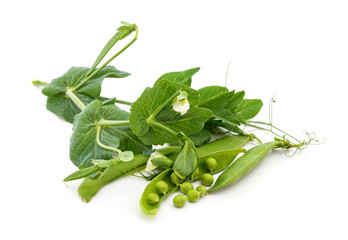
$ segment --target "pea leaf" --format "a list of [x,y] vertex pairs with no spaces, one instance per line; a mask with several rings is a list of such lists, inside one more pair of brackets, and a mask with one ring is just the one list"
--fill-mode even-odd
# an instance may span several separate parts
[[86,74],[88,75],[93,71],[109,51],[118,41],[128,36],[134,31],[136,30],[136,25],[134,24],[130,24],[126,22],[120,22],[124,25],[117,29],[117,31],[113,37],[109,40],[102,50],[98,56],[89,72]]
[[[74,88],[84,79],[90,68],[82,67],[71,67],[65,74],[58,78],[54,79],[47,85],[43,88],[42,93],[48,97],[46,106],[48,110],[54,113],[58,116],[71,123],[73,122],[74,116],[81,111],[69,98],[65,93],[68,88]],[[101,87],[102,81],[106,78],[121,78],[126,77],[130,75],[129,73],[118,70],[112,66],[108,66],[103,69],[76,91],[76,96],[86,105],[95,99],[99,97],[101,91]]]
[[163,75],[158,79],[154,85],[156,86],[161,80],[165,80],[182,84],[187,86],[191,86],[192,76],[199,71],[200,68],[193,68],[185,71],[173,72],[167,73]]
[[211,87],[206,87],[202,89],[198,90],[200,94],[200,101],[198,104],[198,106],[207,108],[212,109],[218,109],[223,108],[227,105],[234,94],[234,91],[228,92],[227,88],[223,87],[213,86],[209,86]]
[[210,141],[212,135],[211,134],[208,130],[204,129],[203,129],[198,132],[190,135],[189,137],[196,147],[201,146]]
[[247,120],[252,118],[256,116],[259,112],[261,109],[263,105],[262,101],[259,99],[243,99],[240,104],[236,109],[235,112],[240,115],[243,119]]
[[[177,133],[182,132],[186,135],[190,135],[199,131],[203,128],[205,122],[212,116],[212,112],[208,109],[197,107],[196,106],[199,100],[198,92],[187,86],[165,80],[161,80],[157,85],[152,88],[147,88],[137,100],[132,104],[130,118],[130,126],[134,133],[146,144],[161,145],[170,142],[175,142],[178,138],[163,128],[168,128]],[[188,93],[188,97],[187,98],[190,104],[190,108],[186,113],[182,115],[174,111],[170,100],[168,103],[168,99],[175,95],[178,91],[184,91]],[[156,125],[149,123],[149,119],[158,124]],[[159,113],[155,114],[159,109],[160,109]]]
[[198,90],[198,91],[200,95],[200,102],[204,102],[205,101],[213,98],[220,94],[228,92],[228,89],[226,87],[218,86],[209,86],[202,88]]
[[229,109],[233,111],[235,111],[235,110],[239,105],[243,99],[245,95],[245,92],[243,91],[239,91],[241,92],[236,92],[229,101],[225,107],[225,108]]
[[240,125],[240,119],[236,116],[237,115],[230,110],[228,109],[215,109],[213,110],[214,116],[215,118],[220,120],[223,122],[228,124],[232,126],[236,126]]
[[[94,159],[112,159],[112,151],[100,147],[96,141],[97,135],[97,127],[98,121],[102,119],[107,120],[128,120],[129,113],[120,109],[114,105],[105,105],[104,107],[102,102],[98,100],[95,100],[87,105],[85,109],[80,114],[76,115],[73,125],[73,133],[70,142],[70,159],[77,167],[82,168],[88,167],[92,165],[91,162]],[[143,144],[135,135],[131,133],[129,126],[109,126],[109,125],[102,128],[100,136],[100,140],[103,144],[124,150],[132,151],[136,154],[148,149],[149,147]]]
[[81,169],[80,169],[74,172],[68,176],[63,180],[65,182],[79,179],[87,177],[101,170],[101,167],[96,166],[92,166],[87,168]]
[[197,154],[192,145],[189,141],[185,141],[184,147],[183,147],[181,151],[178,155],[174,163],[174,164],[173,168],[175,173],[179,176],[183,177],[183,178],[191,175],[196,168],[197,166],[198,159]]

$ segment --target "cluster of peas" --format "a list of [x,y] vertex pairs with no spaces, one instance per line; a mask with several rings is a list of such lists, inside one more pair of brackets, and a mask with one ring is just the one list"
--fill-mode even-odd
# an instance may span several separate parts
[[[176,185],[180,187],[181,192],[184,193],[178,195],[173,198],[173,204],[177,207],[183,207],[186,203],[188,199],[191,202],[195,202],[199,200],[199,199],[207,194],[207,190],[206,190],[205,186],[210,186],[213,184],[214,180],[213,176],[209,173],[204,174],[199,178],[202,184],[195,189],[191,183],[187,181],[185,182],[180,178],[173,172],[170,176],[171,182]],[[155,187],[158,192],[165,195],[168,191],[168,184],[164,181],[160,181],[156,183]],[[211,172],[215,169],[217,165],[217,161],[213,158],[208,158],[205,162],[205,167]],[[156,193],[150,193],[148,196],[148,201],[152,204],[158,203],[160,199],[159,195]],[[186,194],[186,196],[184,195],[182,194]]]

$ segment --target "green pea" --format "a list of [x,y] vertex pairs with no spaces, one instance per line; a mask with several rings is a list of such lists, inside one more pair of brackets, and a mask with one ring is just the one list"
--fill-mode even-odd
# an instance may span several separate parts
[[207,193],[207,191],[205,187],[201,185],[202,186],[199,186],[195,189],[200,193],[200,197],[202,197],[206,195]]
[[193,189],[193,190],[188,191],[187,196],[188,200],[191,202],[196,202],[200,197],[200,193],[196,190]]
[[170,176],[171,182],[174,184],[179,185],[183,180],[180,178],[173,172]]
[[158,203],[160,199],[158,194],[156,193],[150,193],[147,198],[148,202],[152,204],[154,204]]
[[173,204],[177,207],[183,207],[186,203],[187,199],[184,195],[180,194],[176,196],[173,199]]
[[206,168],[210,170],[212,172],[215,168],[216,170],[217,164],[217,162],[215,158],[210,157],[206,159],[205,164]]
[[180,185],[180,189],[182,193],[187,194],[188,191],[194,189],[193,185],[189,182],[185,182],[181,184]]
[[207,174],[203,174],[201,178],[201,183],[206,186],[211,186],[213,184],[214,180],[213,176],[211,174],[205,173]]
[[158,192],[162,194],[166,194],[168,191],[168,184],[164,181],[158,181],[155,186]]

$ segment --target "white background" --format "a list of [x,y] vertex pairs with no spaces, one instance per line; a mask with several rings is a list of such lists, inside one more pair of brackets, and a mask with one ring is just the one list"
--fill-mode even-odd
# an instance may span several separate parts
[[[121,239],[133,237],[140,239],[227,239],[348,239],[347,227],[348,223],[347,190],[348,177],[347,136],[347,106],[348,50],[348,1],[311,1],[305,0],[277,1],[65,1],[2,1],[0,5],[1,36],[0,40],[1,82],[1,158],[0,239]],[[111,64],[133,74],[126,79],[107,79],[103,85],[103,95],[134,102],[146,86],[151,86],[158,77],[166,72],[183,70],[198,66],[202,69],[194,76],[193,87],[198,88],[209,85],[224,85],[227,66],[231,62],[226,84],[230,89],[245,90],[247,98],[261,98],[265,103],[258,120],[268,121],[268,101],[276,94],[273,116],[274,124],[302,139],[306,138],[302,131],[316,132],[319,140],[327,139],[324,144],[312,146],[290,158],[279,152],[273,153],[246,177],[234,185],[180,209],[173,207],[171,197],[164,201],[156,217],[148,217],[141,212],[138,202],[147,181],[132,177],[123,178],[102,189],[89,204],[81,202],[77,193],[78,181],[64,185],[62,179],[76,169],[69,159],[69,141],[72,126],[62,121],[45,109],[46,98],[30,82],[35,79],[48,81],[61,75],[71,66],[91,66],[99,52],[123,20],[136,23],[139,28],[138,41]]]

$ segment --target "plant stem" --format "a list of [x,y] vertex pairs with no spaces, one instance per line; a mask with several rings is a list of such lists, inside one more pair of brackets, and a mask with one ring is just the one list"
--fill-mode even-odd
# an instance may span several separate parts
[[68,95],[70,99],[82,110],[84,110],[86,106],[84,104],[73,92],[72,89],[67,89],[65,93],[66,93],[67,97]]
[[147,120],[148,122],[154,120],[154,119],[161,110],[167,105],[177,96],[180,94],[181,90],[179,90],[170,97],[162,104],[151,114]]
[[89,75],[80,82],[74,89],[75,90],[79,89],[81,86],[91,79],[98,73],[114,59],[118,56],[123,52],[131,45],[137,40],[138,33],[138,29],[136,26],[136,32],[134,38],[124,47],[118,52],[114,55],[108,60],[100,67],[96,69],[93,73]]
[[149,118],[147,121],[149,125],[158,127],[166,131],[172,135],[176,137],[177,137],[177,133],[168,127],[164,125],[153,120],[149,120]]
[[[275,129],[288,136],[293,139],[299,143],[301,143],[301,141],[300,141],[296,138],[284,131],[276,127],[271,123],[267,123],[259,121],[247,121],[247,125],[251,126],[250,123],[252,123],[264,125],[270,126],[270,127]],[[281,135],[276,134],[271,128],[271,130],[267,129],[263,129],[263,130],[267,130],[271,132],[279,137]],[[253,127],[255,127],[254,125]]]
[[100,147],[105,149],[108,150],[115,152],[118,152],[120,154],[122,151],[116,148],[111,147],[103,144],[102,142],[101,144],[100,138],[101,130],[102,128],[100,124],[97,124],[97,130],[96,141],[97,143]]
[[129,121],[125,121],[109,120],[102,119],[98,121],[98,125],[103,126],[127,126],[131,123]]
[[124,104],[122,105],[127,105],[131,106],[132,104],[132,102],[125,101],[121,100],[117,100],[116,98],[115,103]]
[[36,86],[45,86],[49,83],[41,81],[37,80],[33,80],[35,81],[32,81],[32,84]]

